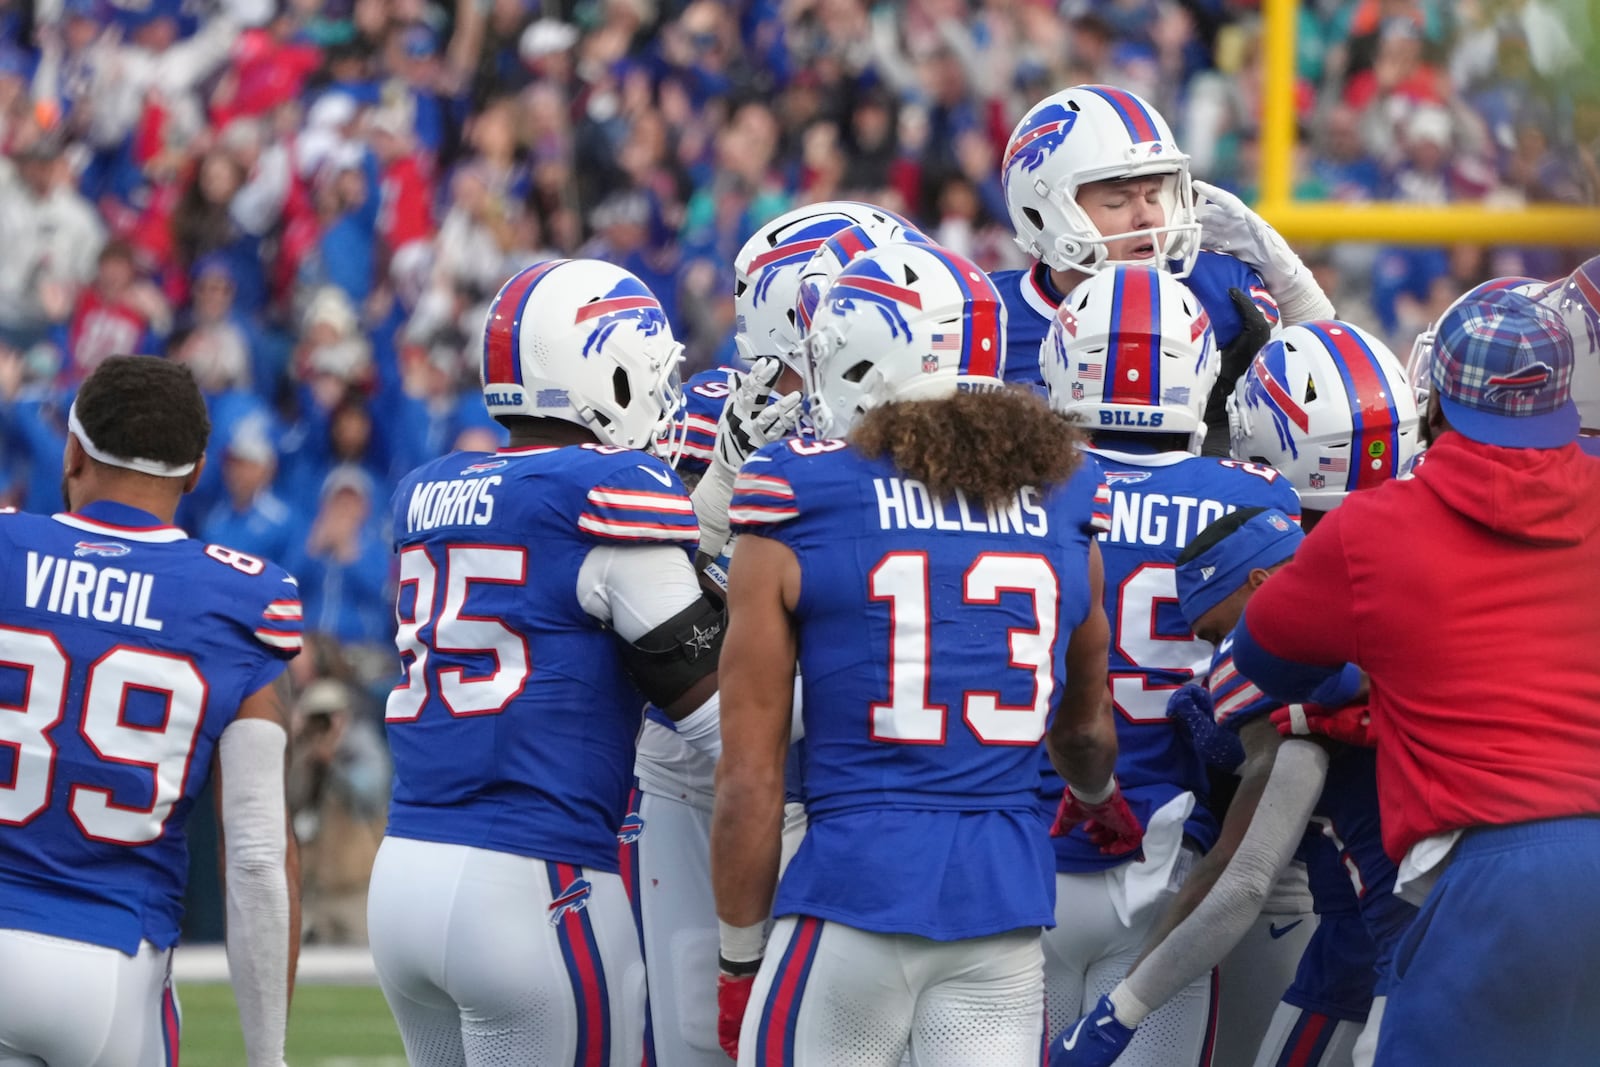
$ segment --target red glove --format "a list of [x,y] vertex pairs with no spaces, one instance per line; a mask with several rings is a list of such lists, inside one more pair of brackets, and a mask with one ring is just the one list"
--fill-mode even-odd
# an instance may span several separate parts
[[1073,794],[1070,788],[1065,789],[1051,829],[1051,836],[1066,836],[1076,825],[1083,824],[1090,839],[1102,852],[1111,855],[1123,855],[1140,848],[1144,831],[1117,785],[1109,798],[1096,805],[1086,804]]
[[1376,739],[1371,728],[1370,707],[1364,703],[1356,703],[1335,709],[1330,709],[1314,704],[1290,705],[1279,708],[1270,713],[1270,719],[1283,737],[1302,737],[1318,735],[1359,747],[1376,747]]
[[756,975],[752,973],[736,976],[725,973],[719,974],[717,992],[718,1018],[717,1031],[719,1046],[733,1060],[738,1060],[739,1038],[745,1013],[751,996]]

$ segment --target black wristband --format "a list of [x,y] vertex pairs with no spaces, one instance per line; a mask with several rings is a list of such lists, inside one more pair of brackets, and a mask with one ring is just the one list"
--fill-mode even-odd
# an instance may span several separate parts
[[757,973],[761,965],[761,959],[737,962],[729,960],[719,954],[719,968],[721,972],[731,977],[738,978],[752,976]]

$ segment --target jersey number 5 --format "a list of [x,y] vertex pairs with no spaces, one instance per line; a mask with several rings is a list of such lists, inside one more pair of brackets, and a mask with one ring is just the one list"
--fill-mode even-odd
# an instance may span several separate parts
[[[984,744],[1035,745],[1044,735],[1054,684],[1052,669],[1057,631],[1058,579],[1047,558],[1026,554],[982,553],[974,561],[962,579],[963,604],[999,604],[1002,592],[1026,593],[1032,600],[1035,627],[1009,629],[1009,666],[1033,672],[1033,699],[1026,705],[1002,705],[998,691],[968,691],[963,698],[963,717],[974,735]],[[929,700],[929,674],[933,660],[928,556],[921,552],[897,552],[886,555],[869,574],[869,598],[890,604],[889,701],[872,705],[872,740],[916,744],[944,744],[948,709]]]
[[[173,806],[182,796],[207,697],[207,686],[191,658],[122,646],[112,649],[89,666],[84,686],[79,731],[92,753],[104,763],[147,769],[151,774],[150,802],[143,806],[117,803],[110,788],[72,783],[67,802],[69,815],[87,838],[116,844],[139,845],[158,840]],[[42,631],[0,626],[0,667],[25,672],[23,699],[15,706],[0,705],[0,747],[11,751],[12,771],[9,783],[0,787],[0,824],[26,826],[49,806],[57,764],[57,746],[51,735],[66,716],[71,662],[55,637]],[[136,690],[165,703],[156,726],[126,721],[128,696]]]
[[[406,672],[403,680],[390,694],[386,708],[386,722],[408,722],[419,718],[429,693],[436,692],[451,715],[461,717],[501,713],[522,690],[531,671],[527,639],[495,618],[468,614],[465,609],[472,585],[482,583],[522,586],[527,576],[527,549],[507,546],[459,545],[445,547],[443,573],[424,546],[414,545],[401,550],[396,643]],[[465,666],[440,666],[432,661],[436,653],[455,659],[463,657],[493,660],[494,669],[486,674],[468,678]],[[408,618],[401,610],[408,584],[416,593]]]

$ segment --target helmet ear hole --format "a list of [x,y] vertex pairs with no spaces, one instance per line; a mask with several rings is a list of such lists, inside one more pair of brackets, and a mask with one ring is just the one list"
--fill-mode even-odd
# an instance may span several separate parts
[[624,409],[628,407],[631,401],[631,385],[626,371],[619,366],[613,373],[613,387],[615,399],[618,407]]
[[1317,392],[1314,379],[1308,377],[1302,403],[1308,403],[1317,399]]
[[843,380],[853,383],[859,383],[872,368],[872,362],[863,360],[848,368],[841,376]]
[[1034,228],[1042,230],[1044,226],[1042,215],[1036,208],[1024,206],[1022,210],[1023,215]]

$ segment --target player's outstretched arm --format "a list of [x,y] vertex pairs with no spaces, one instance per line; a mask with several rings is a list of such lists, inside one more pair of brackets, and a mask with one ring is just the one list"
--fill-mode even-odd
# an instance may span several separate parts
[[216,761],[223,833],[226,904],[226,947],[249,1067],[282,1067],[288,1010],[299,945],[299,864],[285,801],[287,680],[281,678],[247,698],[219,741]]
[[1280,746],[1276,729],[1265,715],[1240,730],[1246,752],[1241,784],[1227,815],[1218,842],[1185,881],[1182,891],[1153,929],[1149,945],[1128,976],[1050,1047],[1050,1067],[1096,1067],[1113,1062],[1146,1017],[1199,977],[1220,963],[1255,922],[1275,880],[1291,860],[1325,780],[1328,758],[1321,745],[1297,740]]
[[799,596],[800,568],[793,551],[776,540],[749,534],[742,538],[731,568],[729,587],[729,633],[721,657],[723,755],[718,765],[711,835],[711,872],[720,930],[719,1038],[725,1051],[736,1051],[739,1026],[765,946],[766,929],[778,876],[783,816],[784,765],[789,743],[797,649],[791,612]]

